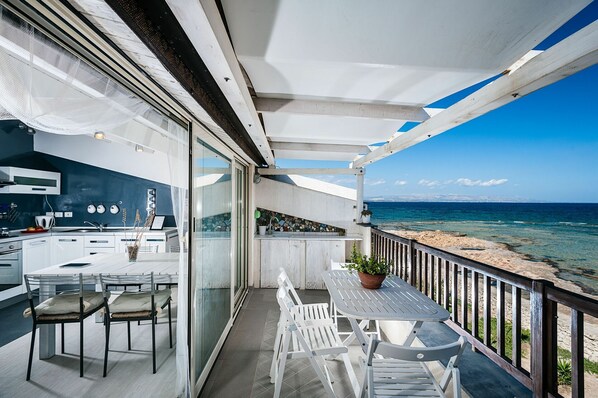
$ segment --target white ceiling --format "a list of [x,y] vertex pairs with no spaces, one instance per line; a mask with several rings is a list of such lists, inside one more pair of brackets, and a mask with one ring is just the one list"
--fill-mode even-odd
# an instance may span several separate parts
[[[586,0],[564,2],[557,0],[400,0],[379,0],[375,2],[360,0],[297,1],[289,0],[222,0],[226,20],[237,57],[247,73],[258,97],[314,100],[336,102],[358,102],[368,104],[391,104],[422,107],[504,71],[590,2]],[[340,144],[370,144],[386,141],[404,124],[405,120],[387,120],[370,117],[359,118],[343,116],[301,115],[284,112],[263,112],[266,135],[273,141]],[[356,154],[287,150],[274,150],[276,158],[351,160]]]

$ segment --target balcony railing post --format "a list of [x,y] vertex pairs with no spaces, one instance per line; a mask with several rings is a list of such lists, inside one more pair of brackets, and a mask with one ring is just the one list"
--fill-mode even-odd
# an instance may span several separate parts
[[409,281],[412,286],[416,286],[416,271],[415,254],[414,243],[410,238],[408,246],[407,260],[407,264],[409,271]]
[[557,309],[556,303],[546,298],[546,286],[553,286],[553,283],[545,280],[534,280],[532,283],[532,289],[530,293],[531,317],[532,354],[531,369],[533,392],[534,397],[543,398],[548,396],[548,394],[556,392],[556,384],[557,376],[556,372],[557,352]]

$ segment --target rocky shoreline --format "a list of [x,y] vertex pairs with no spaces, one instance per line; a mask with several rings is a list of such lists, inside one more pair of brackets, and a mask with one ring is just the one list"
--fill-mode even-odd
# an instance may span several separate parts
[[[581,287],[569,281],[558,278],[559,269],[546,262],[534,261],[528,256],[516,252],[508,245],[476,238],[460,234],[438,231],[387,230],[387,232],[407,238],[414,239],[423,244],[434,247],[505,270],[530,278],[547,280],[564,289],[598,299],[598,297],[585,292]],[[586,317],[584,335],[585,357],[598,363],[598,319]],[[558,330],[558,345],[563,348],[570,349],[570,310],[559,305]],[[529,304],[526,299],[522,304],[522,327],[529,329]],[[509,297],[507,303],[507,317],[510,317],[511,310]]]

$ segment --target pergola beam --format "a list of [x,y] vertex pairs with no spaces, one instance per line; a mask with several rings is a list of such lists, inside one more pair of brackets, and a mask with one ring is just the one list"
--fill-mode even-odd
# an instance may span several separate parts
[[363,168],[259,168],[255,170],[261,175],[360,175],[364,173]]
[[429,117],[439,111],[435,108],[426,108],[414,106],[379,104],[342,102],[315,100],[306,100],[271,98],[255,98],[254,103],[258,112],[265,113],[284,113],[310,115],[320,115],[396,120],[421,122],[429,119]]
[[598,21],[591,24],[577,32],[533,58],[516,70],[499,78],[426,121],[406,132],[398,136],[385,145],[354,161],[354,167],[360,167],[372,163],[444,132],[504,105],[593,65],[598,62]]
[[270,147],[274,150],[305,151],[328,152],[360,154],[366,154],[370,152],[370,148],[366,145],[333,144],[296,142],[275,142],[270,142]]

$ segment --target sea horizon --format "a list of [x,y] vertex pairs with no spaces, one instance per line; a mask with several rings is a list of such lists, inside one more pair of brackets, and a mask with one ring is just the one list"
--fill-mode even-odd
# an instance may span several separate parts
[[523,200],[507,199],[502,200],[500,199],[494,198],[486,200],[477,199],[445,200],[438,200],[434,199],[424,200],[423,198],[405,199],[395,199],[371,197],[369,198],[364,198],[364,203],[497,203],[495,204],[503,203],[526,204],[524,203],[535,204],[580,204],[597,205],[598,202],[572,201],[557,201],[539,200],[527,199]]
[[589,293],[598,295],[598,244],[598,203],[518,202],[408,202],[368,202],[368,206],[372,213],[372,223],[385,230],[436,231],[461,234],[472,237],[503,244],[511,250],[527,257],[532,261],[544,263],[556,267],[558,277],[576,284]]

